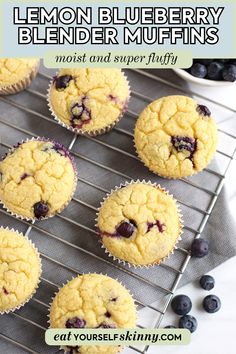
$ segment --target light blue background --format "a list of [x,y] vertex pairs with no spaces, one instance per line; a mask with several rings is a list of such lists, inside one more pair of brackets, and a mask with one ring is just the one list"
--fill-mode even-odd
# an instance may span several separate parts
[[[63,2],[58,5],[59,2],[30,2],[22,1],[15,3],[10,1],[9,3],[3,5],[3,19],[2,23],[3,43],[3,51],[2,55],[7,57],[22,56],[32,56],[42,57],[47,50],[65,50],[76,51],[88,49],[97,50],[99,54],[103,50],[111,50],[132,51],[132,49],[165,50],[191,50],[194,57],[223,57],[225,58],[234,56],[233,39],[234,32],[233,28],[234,18],[234,13],[235,9],[233,5],[225,1],[208,1],[204,2],[198,1],[168,2],[164,1],[156,2],[152,1],[146,2],[137,1],[133,2],[126,2],[122,1],[118,5],[118,1],[107,1],[95,2],[99,5],[93,5],[93,3],[87,1]],[[192,7],[199,6],[213,7],[224,6],[225,8],[220,18],[220,25],[218,35],[220,39],[218,43],[214,45],[205,44],[187,45],[183,45],[179,40],[177,45],[171,46],[166,44],[161,46],[153,45],[134,45],[136,44],[124,45],[120,44],[111,46],[107,45],[92,45],[88,44],[78,45],[72,45],[68,44],[63,46],[57,45],[17,45],[17,32],[18,26],[13,24],[13,6],[19,6],[23,15],[27,6],[43,6],[48,9],[57,6],[60,8],[66,6],[74,7],[79,6],[92,6],[93,10],[93,26],[97,23],[96,15],[98,6],[120,6],[120,11],[124,11],[124,6],[157,6],[164,7],[188,6]],[[123,36],[122,25],[118,26],[114,26],[119,30],[120,34],[117,38],[121,44],[123,41]],[[83,28],[89,25],[82,24]],[[131,27],[134,29],[136,25]],[[43,29],[44,26],[39,26]]]

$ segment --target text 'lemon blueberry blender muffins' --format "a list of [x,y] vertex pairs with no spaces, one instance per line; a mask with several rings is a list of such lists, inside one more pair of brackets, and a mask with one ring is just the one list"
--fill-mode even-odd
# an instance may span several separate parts
[[[70,281],[59,290],[52,302],[50,312],[50,328],[112,328],[134,328],[136,325],[136,307],[133,298],[127,289],[116,280],[101,274],[85,274],[77,277]],[[78,347],[64,347],[65,352],[73,354],[77,353],[82,354],[117,354],[122,348],[119,346],[105,346],[93,345],[87,346],[83,345]]]
[[113,191],[104,199],[98,212],[97,223],[97,227],[98,233],[101,238],[102,246],[113,258],[124,263],[137,267],[149,267],[165,260],[174,250],[179,239],[181,239],[183,221],[181,213],[175,199],[167,191],[157,184],[138,180],[121,186]]
[[0,227],[0,314],[6,313],[18,309],[31,299],[38,286],[41,273],[41,263],[39,254],[33,243],[22,234],[12,229]]
[[5,208],[14,215],[20,218],[29,220],[44,219],[61,212],[69,203],[75,191],[77,182],[77,174],[73,158],[65,148],[64,146],[59,143],[43,138],[33,138],[33,139],[22,142],[9,151],[6,155],[0,162],[0,200]]
[[198,104],[195,100],[186,96],[168,96],[159,99],[149,104],[140,115],[136,123],[134,135],[135,147],[138,155],[145,165],[153,172],[163,177],[172,178],[176,179],[193,175],[203,170],[209,163],[215,154],[218,140],[218,136],[217,125],[211,115],[210,111],[206,106]]
[[32,81],[37,74],[39,67],[40,62],[39,59],[10,58],[0,58],[0,95],[14,94],[23,90],[30,85]]
[[99,135],[107,132],[113,128],[116,123],[120,120],[127,108],[130,95],[130,90],[128,81],[123,72],[119,69],[98,69],[91,68],[87,69],[61,69],[51,83],[48,92],[48,102],[50,111],[56,120],[63,126],[70,130],[79,134],[83,134],[93,136]]

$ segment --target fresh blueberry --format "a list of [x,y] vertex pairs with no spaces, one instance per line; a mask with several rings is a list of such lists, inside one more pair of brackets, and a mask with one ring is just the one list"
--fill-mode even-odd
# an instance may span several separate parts
[[222,63],[226,63],[230,61],[230,59],[218,59],[216,60]]
[[192,334],[197,328],[197,321],[195,317],[193,316],[187,315],[185,315],[181,317],[179,321],[179,328],[183,328],[188,329]]
[[200,63],[197,63],[193,64],[193,65],[190,70],[190,73],[194,76],[198,78],[205,78],[207,74],[207,70],[206,66]]
[[211,112],[207,106],[203,105],[197,105],[197,109],[196,109],[198,113],[204,116],[211,116]]
[[171,138],[171,142],[172,144],[178,152],[182,152],[184,150],[188,151],[192,154],[195,152],[196,148],[196,143],[195,139],[189,137],[173,136]]
[[34,214],[37,219],[38,219],[42,218],[46,216],[49,210],[49,207],[47,203],[45,202],[38,202],[36,203],[35,203],[33,207],[34,209]]
[[179,315],[184,315],[190,312],[190,311],[192,307],[192,303],[189,297],[185,295],[177,295],[172,299],[171,306],[174,312]]
[[199,281],[202,288],[209,291],[210,290],[214,288],[215,282],[214,278],[212,276],[208,275],[203,275],[200,279],[200,281]]
[[163,328],[170,329],[172,329],[170,328],[174,329],[177,327],[172,325],[168,325]]
[[236,65],[234,65],[230,64],[232,65],[227,65],[224,69],[222,75],[224,80],[227,81],[232,82],[236,81]]
[[222,80],[222,75],[224,67],[224,64],[222,62],[212,61],[214,62],[210,63],[207,69],[207,76],[209,79],[216,80]]
[[132,236],[135,230],[135,225],[133,221],[128,222],[124,221],[118,226],[116,230],[118,234],[118,235],[123,237],[128,238]]
[[199,63],[207,66],[208,65],[214,60],[210,59],[195,59],[194,61],[195,63]]
[[221,307],[221,302],[219,298],[215,295],[209,295],[205,297],[203,301],[203,308],[204,308],[206,312],[210,313],[214,313],[218,311]]
[[67,329],[68,328],[85,328],[86,324],[86,321],[77,317],[73,317],[75,318],[71,318],[67,320],[65,325]]
[[63,76],[59,76],[54,79],[56,89],[58,90],[62,90],[66,88],[71,80],[72,80],[72,76],[70,75],[61,75]]
[[208,241],[202,238],[197,238],[199,239],[194,239],[191,246],[191,255],[194,257],[201,258],[207,255],[209,251],[209,245]]

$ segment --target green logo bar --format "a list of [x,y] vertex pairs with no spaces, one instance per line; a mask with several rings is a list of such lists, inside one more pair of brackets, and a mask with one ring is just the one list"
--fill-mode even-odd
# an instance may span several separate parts
[[48,329],[45,333],[45,340],[48,345],[74,346],[81,345],[129,345],[133,344],[168,345],[186,345],[190,343],[190,332],[185,329],[143,329],[137,328],[135,329]]
[[192,64],[192,56],[190,52],[184,51],[153,51],[155,50],[135,51],[130,52],[126,51],[115,52],[117,51],[100,51],[102,52],[97,51],[84,51],[86,52],[78,51],[47,51],[44,57],[44,65],[49,68],[54,68],[58,67],[63,68],[70,67],[68,68],[79,67],[100,67],[133,68],[189,68]]

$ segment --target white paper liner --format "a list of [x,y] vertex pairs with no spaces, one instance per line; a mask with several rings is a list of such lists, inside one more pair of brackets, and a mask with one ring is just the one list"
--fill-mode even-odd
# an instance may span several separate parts
[[[51,90],[53,86],[53,78],[50,82],[49,87],[47,91],[47,101],[49,109],[50,112],[54,119],[63,127],[79,135],[81,135],[95,137],[99,135],[102,135],[110,131],[121,119],[124,115],[127,110],[131,94],[130,85],[127,77],[122,70],[121,72],[128,85],[129,90],[125,105],[123,109],[120,114],[114,122],[101,129],[91,130],[85,131],[79,128],[73,128],[71,125],[67,124],[60,119],[55,113],[51,103],[50,94]],[[58,75],[58,72],[55,74]]]
[[[74,183],[72,192],[70,197],[66,203],[54,214],[50,215],[48,215],[39,219],[34,217],[31,218],[15,213],[8,208],[2,200],[0,200],[0,205],[2,205],[5,210],[13,216],[21,220],[25,220],[30,222],[34,221],[45,220],[50,218],[62,212],[69,204],[72,199],[74,194],[76,190],[78,179],[77,171],[74,159],[72,155],[69,152],[63,145],[63,146],[68,152],[70,157],[69,157],[74,169],[75,176],[74,177]],[[23,140],[19,143],[20,145],[27,142],[34,141],[41,141],[54,143],[56,141],[43,137],[38,137],[36,138],[32,138]],[[19,146],[14,146],[16,147],[13,147],[6,153],[4,158],[8,157],[7,156],[12,154],[18,147]],[[57,143],[61,145],[63,144]]]
[[[80,275],[77,276],[85,275],[94,274],[106,276],[112,279],[117,281],[119,284],[123,286],[132,298],[135,306],[136,312],[136,327],[137,325],[137,306],[135,303],[133,294],[131,294],[130,290],[122,284],[123,283],[116,278],[117,279],[115,279],[111,277],[106,274],[98,273],[92,273],[88,272],[90,273],[84,273]],[[47,314],[48,319],[47,323],[49,324],[49,328],[52,328],[51,326],[50,319],[50,312],[51,306],[56,296],[62,288],[74,279],[78,278],[76,277],[72,277],[72,279],[67,281],[66,283],[63,283],[61,287],[58,287],[58,291],[56,291],[54,292],[54,296],[51,298],[50,307],[48,315]],[[68,350],[66,346],[62,346],[61,345],[60,350],[64,350],[64,353],[68,352]],[[124,346],[122,346],[118,349],[117,353],[120,353],[124,348]]]
[[38,72],[40,63],[40,61],[39,59],[37,63],[33,68],[32,66],[31,70],[27,76],[18,82],[14,84],[1,87],[0,88],[0,95],[6,95],[15,94],[21,91],[22,91],[30,85],[32,81],[36,76]]
[[151,182],[149,179],[149,181],[141,180],[137,179],[139,180],[132,180],[129,182],[121,183],[120,186],[117,186],[113,189],[112,189],[110,193],[107,193],[100,205],[96,214],[97,215],[96,222],[96,226],[97,230],[99,228],[98,223],[98,217],[100,210],[105,202],[112,194],[120,189],[129,185],[143,183],[141,184],[150,185],[159,189],[164,192],[164,193],[170,197],[172,197],[174,202],[175,202],[177,208],[177,212],[180,224],[180,230],[179,237],[177,238],[174,246],[166,256],[161,259],[150,264],[143,265],[135,264],[129,262],[119,258],[110,253],[110,251],[106,248],[101,239],[101,248],[103,248],[106,254],[114,260],[121,264],[126,265],[130,268],[132,267],[136,269],[138,268],[147,269],[155,266],[158,265],[163,262],[170,257],[170,255],[174,253],[174,251],[177,247],[177,243],[181,240],[182,240],[183,228],[184,223],[183,220],[183,216],[179,205],[177,201],[169,191],[168,191],[159,184]]
[[14,232],[19,235],[25,238],[32,247],[34,250],[37,256],[39,264],[39,271],[38,280],[33,292],[26,298],[24,302],[13,308],[2,311],[0,311],[0,315],[7,314],[11,312],[13,312],[19,309],[24,306],[24,305],[30,301],[36,292],[39,286],[40,282],[40,277],[42,273],[42,264],[38,249],[36,247],[34,243],[26,236],[22,233],[18,231],[13,228],[4,227],[0,226],[0,230],[5,230],[9,231]]

